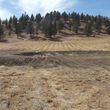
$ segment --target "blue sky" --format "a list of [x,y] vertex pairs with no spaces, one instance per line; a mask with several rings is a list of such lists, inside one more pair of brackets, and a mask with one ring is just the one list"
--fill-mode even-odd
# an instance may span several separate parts
[[92,15],[96,15],[100,14],[105,16],[109,16],[110,18],[110,0],[79,0],[79,2],[77,6],[73,8],[75,9],[74,10],[81,13],[81,12],[88,13]]
[[33,13],[37,13],[41,12],[39,13],[44,14],[47,12],[54,11],[52,10],[57,10],[62,12],[65,11],[70,12],[75,11],[80,13],[84,12],[83,13],[87,14],[87,13],[92,15],[96,15],[100,14],[105,16],[109,16],[110,18],[110,0],[0,0],[0,18],[5,19],[7,17],[14,15],[18,16],[25,12],[27,12],[29,14]]

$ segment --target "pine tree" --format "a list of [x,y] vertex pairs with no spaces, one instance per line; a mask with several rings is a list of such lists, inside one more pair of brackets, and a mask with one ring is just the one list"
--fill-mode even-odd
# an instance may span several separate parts
[[79,28],[79,21],[77,20],[73,20],[72,25],[71,24],[72,31],[74,31],[77,35]]
[[68,14],[65,12],[62,13],[62,17],[66,22],[68,19]]
[[4,22],[6,29],[8,29],[8,21],[7,18]]
[[52,26],[52,34],[55,38],[56,33],[57,34],[56,21],[53,21]]
[[92,26],[90,22],[88,22],[85,27],[85,31],[84,29],[85,35],[89,37],[91,34],[92,36]]
[[98,20],[95,22],[95,29],[98,33],[99,34],[100,34],[102,26],[101,20],[100,19],[96,19]]
[[59,33],[61,29],[62,30],[64,28],[64,24],[62,19],[58,20],[56,22],[56,28]]
[[8,24],[9,36],[11,36],[13,29],[12,30],[12,25],[10,23]]
[[17,21],[17,19],[14,15],[12,21],[13,22],[13,26],[16,27],[18,19]]
[[9,35],[9,37],[12,33],[13,29],[12,23],[13,25],[13,21],[12,17],[10,17],[8,25]]
[[12,16],[11,18],[10,16],[9,23],[10,24],[14,23],[13,22]]
[[40,13],[36,15],[35,21],[38,23],[40,23],[42,19],[42,18]]
[[27,13],[23,14],[22,15],[19,19],[19,22],[23,31],[25,32],[26,30],[26,28],[28,24],[29,20],[29,16],[27,15],[25,14]]
[[42,23],[42,28],[43,32],[45,35],[46,36],[49,38],[53,38],[52,37],[53,34],[55,36],[57,32],[56,23],[56,21],[52,21],[51,15],[47,14],[43,20]]
[[30,20],[27,26],[27,33],[30,34],[30,38],[33,39],[34,37],[34,28],[32,20],[31,22]]
[[85,17],[83,13],[80,15],[80,19],[83,20],[84,20],[84,16]]
[[0,41],[3,40],[4,36],[4,31],[3,26],[4,25],[0,24]]
[[46,25],[45,32],[48,37],[51,38],[53,29],[51,28],[53,28],[52,25],[52,21],[48,21]]
[[34,22],[34,18],[35,19],[33,14],[32,13],[30,20],[32,22]]
[[61,15],[60,12],[56,11],[58,12],[54,11],[54,20],[59,21],[61,19]]
[[15,34],[16,32],[17,36],[20,36],[21,32],[22,32],[21,25],[18,23],[17,22],[15,29]]

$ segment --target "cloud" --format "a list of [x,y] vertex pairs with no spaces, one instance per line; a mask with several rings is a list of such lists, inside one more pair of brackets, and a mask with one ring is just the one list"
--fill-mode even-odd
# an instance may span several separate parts
[[4,0],[0,0],[0,18],[5,19],[5,18],[9,18],[10,16],[14,15],[18,16],[25,12],[29,14],[29,15],[33,13],[33,14],[40,13],[43,15],[48,12],[56,10],[57,11],[64,12],[62,11],[67,11],[71,9],[77,4],[79,0],[6,0],[8,1]]
[[35,13],[39,13],[40,11],[41,14],[45,14],[47,12],[54,11],[55,10],[60,11],[62,11],[60,12],[65,11],[73,7],[77,4],[78,0],[32,0],[34,1],[30,0],[19,0],[18,3],[20,10],[21,10],[28,13],[28,14]]
[[8,10],[2,9],[0,9],[0,18],[3,19],[9,18],[12,14],[12,12],[11,14]]
[[4,8],[4,3],[3,5],[4,0],[0,0],[0,18],[3,19],[9,18],[12,14],[9,10]]

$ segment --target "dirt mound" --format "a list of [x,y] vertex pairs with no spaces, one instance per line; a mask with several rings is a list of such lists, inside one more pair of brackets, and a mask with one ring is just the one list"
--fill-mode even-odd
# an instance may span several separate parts
[[97,64],[101,66],[102,65],[108,65],[110,64],[109,59],[110,61],[110,52],[87,51],[76,51],[74,52],[16,52],[18,53],[12,52],[7,55],[6,53],[1,53],[0,58],[0,65],[5,65],[9,66],[16,65],[22,66],[23,65],[29,65],[37,68],[38,67],[55,67],[61,65],[70,67],[74,67],[81,68],[79,67],[86,68],[89,66],[96,66]]

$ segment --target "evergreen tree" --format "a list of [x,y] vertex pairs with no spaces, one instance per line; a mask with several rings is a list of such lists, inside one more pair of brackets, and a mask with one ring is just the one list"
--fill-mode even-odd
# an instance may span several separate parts
[[12,33],[12,28],[10,23],[8,26],[8,29],[9,33],[8,33],[10,37]]
[[8,21],[7,18],[4,22],[6,29],[8,29]]
[[54,11],[54,20],[59,21],[61,19],[61,15],[60,12],[56,11],[58,12]]
[[13,30],[13,26],[12,28],[13,21],[12,17],[10,17],[8,25],[9,34],[10,36]]
[[83,13],[82,13],[80,17],[81,20],[84,20],[85,17]]
[[75,18],[77,15],[78,14],[74,12],[70,14],[70,18],[72,19],[76,19]]
[[42,28],[45,35],[46,36],[50,38],[52,38],[52,34],[53,35],[55,36],[57,32],[56,23],[55,19],[53,22],[52,18],[52,14],[46,14],[46,15],[42,22],[42,27],[44,28]]
[[4,25],[0,24],[0,41],[3,40],[4,36],[4,31],[3,26]]
[[34,22],[34,15],[32,13],[30,20],[32,22]]
[[9,23],[10,24],[14,23],[13,22],[12,16],[11,18],[10,16]]
[[22,32],[21,25],[18,23],[17,22],[15,29],[15,34],[16,32],[17,36],[20,36],[21,32]]
[[56,21],[53,21],[52,26],[52,34],[51,34],[52,36],[53,34],[54,38],[57,33]]
[[62,13],[62,17],[66,22],[68,19],[68,14],[65,12]]
[[25,14],[27,13],[23,14],[22,15],[19,19],[19,22],[23,31],[26,31],[26,28],[28,24],[29,20],[29,16],[27,15]]
[[99,34],[100,34],[102,26],[101,20],[97,19],[97,21],[95,23],[95,29],[98,33]]
[[33,39],[34,37],[34,28],[32,20],[31,22],[30,20],[27,26],[27,33],[30,34],[30,38]]
[[62,30],[64,28],[64,24],[62,19],[61,19],[57,21],[56,22],[56,28],[59,33],[61,29]]
[[17,19],[14,15],[13,17],[13,21],[12,19],[13,25],[15,28],[17,24]]
[[92,35],[92,27],[90,22],[88,22],[85,27],[85,31],[84,29],[85,35],[89,36]]
[[40,23],[42,19],[42,18],[40,13],[36,15],[35,21],[38,23]]
[[74,31],[77,35],[79,28],[79,21],[77,20],[73,20],[72,25],[71,24],[72,31]]

